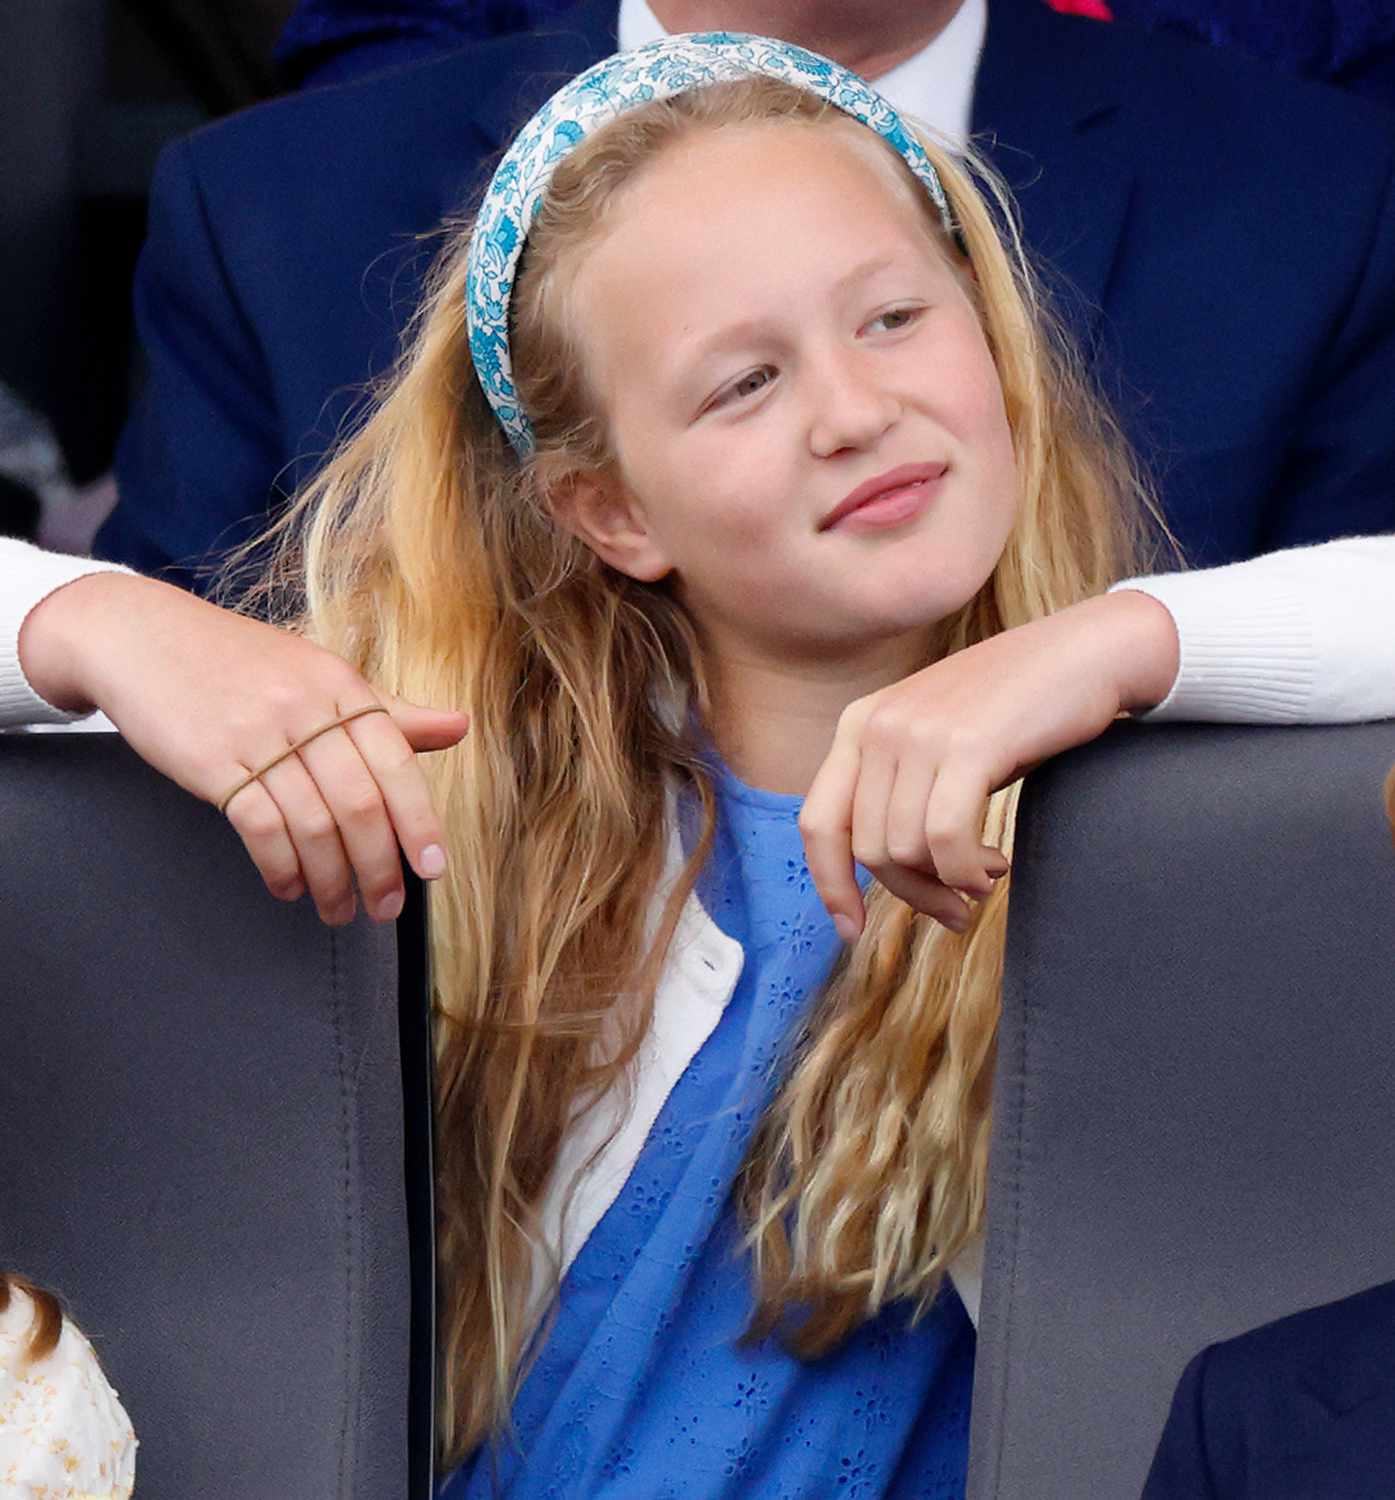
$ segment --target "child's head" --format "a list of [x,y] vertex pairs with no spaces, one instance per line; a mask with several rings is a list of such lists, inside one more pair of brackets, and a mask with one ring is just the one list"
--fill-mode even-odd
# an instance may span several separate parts
[[[530,492],[531,507],[568,563],[646,585],[626,596],[664,610],[675,599],[712,652],[735,642],[784,656],[824,656],[863,644],[903,641],[912,658],[931,655],[929,627],[946,621],[943,646],[1041,613],[1067,530],[1096,539],[1086,564],[1095,588],[1117,569],[1129,476],[1051,346],[1028,279],[965,173],[946,153],[915,137],[871,90],[792,47],[761,43],[775,70],[644,102],[640,81],[714,47],[723,58],[756,45],[722,38],[673,40],[604,65],[561,92],[505,157],[473,241],[467,302],[476,365],[500,423],[474,403],[502,470]],[[890,504],[826,525],[853,490],[903,468],[919,487],[900,507]],[[622,113],[597,103],[601,89],[629,91]]]
[[[576,1108],[625,1078],[646,1029],[667,941],[709,846],[714,800],[700,740],[711,662],[733,643],[783,658],[825,658],[891,644],[904,670],[1087,597],[1140,564],[1139,489],[1126,452],[1049,334],[1005,209],[997,217],[960,164],[911,132],[857,79],[781,44],[759,44],[787,75],[723,81],[630,105],[582,128],[554,100],[523,133],[549,170],[517,220],[485,208],[476,230],[452,235],[402,361],[380,404],[283,521],[281,558],[312,634],[390,692],[471,712],[471,735],[426,765],[451,846],[450,872],[431,892],[438,1037],[438,1185],[444,1457],[455,1458],[505,1415],[525,1348],[539,1204]],[[1004,880],[962,940],[874,890],[862,939],[830,980],[809,1040],[762,1129],[745,1178],[766,1321],[799,1302],[812,1307],[802,1347],[816,1353],[889,1298],[923,1298],[982,1215],[988,1094],[1006,905]],[[665,879],[672,794],[685,787],[703,801],[704,835],[680,879]],[[902,466],[913,485],[860,517],[829,524],[840,502]],[[992,799],[986,836],[1009,844],[1013,790]],[[856,100],[872,128],[826,100]],[[490,193],[510,189],[511,155]],[[881,1120],[903,1122],[891,1150]]]
[[[903,641],[907,668],[929,658],[929,626],[963,608],[992,574],[1017,516],[1017,478],[1002,392],[963,264],[936,223],[925,193],[865,126],[838,120],[769,122],[693,132],[643,168],[611,202],[607,225],[570,276],[568,305],[590,397],[604,427],[612,464],[569,488],[562,518],[607,565],[647,584],[666,579],[713,651],[734,646],[778,660],[827,657]],[[833,519],[850,494],[899,471],[914,487],[878,507]]]

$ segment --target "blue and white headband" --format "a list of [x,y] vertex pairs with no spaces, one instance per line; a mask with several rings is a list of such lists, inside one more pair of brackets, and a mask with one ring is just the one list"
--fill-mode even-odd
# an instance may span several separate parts
[[872,129],[895,149],[928,191],[948,232],[958,234],[940,179],[922,146],[904,125],[893,106],[857,75],[811,51],[774,39],[723,32],[670,36],[606,59],[571,80],[544,104],[510,146],[489,184],[468,250],[466,294],[469,343],[479,383],[514,449],[523,458],[534,450],[534,434],[517,398],[513,379],[508,330],[510,297],[519,260],[557,163],[589,135],[629,110],[717,83],[764,75],[804,88]]

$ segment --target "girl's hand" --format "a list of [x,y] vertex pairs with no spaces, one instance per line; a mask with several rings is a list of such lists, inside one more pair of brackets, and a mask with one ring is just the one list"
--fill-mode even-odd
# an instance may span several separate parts
[[297,636],[214,606],[166,583],[121,573],[87,574],[55,591],[29,613],[20,634],[20,664],[35,691],[61,709],[101,708],[142,758],[196,796],[216,805],[239,781],[280,752],[348,711],[378,703],[388,708],[322,734],[231,798],[226,811],[273,896],[290,901],[309,891],[323,921],[341,926],[355,915],[354,879],[374,920],[394,920],[404,898],[397,844],[422,878],[436,878],[445,870],[444,835],[414,753],[455,745],[469,727],[464,714],[424,708],[376,693],[345,660]]
[[847,707],[840,719],[834,743],[806,798],[800,822],[811,877],[845,942],[861,934],[865,913],[853,866],[857,860],[899,898],[958,932],[967,927],[971,911],[962,896],[985,897],[1009,867],[1001,852],[980,842],[986,798],[1044,759],[1097,737],[1121,713],[1153,707],[1168,694],[1178,671],[1178,635],[1167,607],[1142,592],[1126,590],[1092,599],[974,645]]

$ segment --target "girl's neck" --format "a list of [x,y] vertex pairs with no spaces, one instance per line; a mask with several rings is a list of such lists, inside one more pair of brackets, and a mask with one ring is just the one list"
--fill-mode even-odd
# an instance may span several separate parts
[[925,646],[901,641],[883,643],[850,661],[779,662],[737,650],[709,657],[712,698],[711,738],[726,765],[739,779],[762,790],[804,796],[834,741],[839,718],[850,703],[899,681],[926,663]]

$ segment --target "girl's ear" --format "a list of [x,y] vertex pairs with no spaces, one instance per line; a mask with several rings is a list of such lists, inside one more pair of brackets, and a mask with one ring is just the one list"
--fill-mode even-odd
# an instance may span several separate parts
[[578,538],[605,563],[640,582],[656,582],[672,570],[663,549],[650,530],[642,508],[617,479],[601,472],[590,471],[571,475],[553,488],[550,502],[558,523]]

